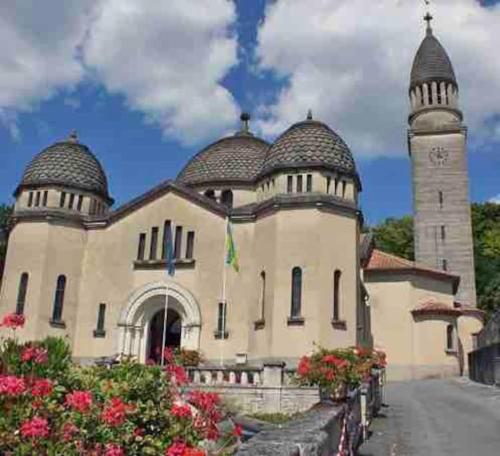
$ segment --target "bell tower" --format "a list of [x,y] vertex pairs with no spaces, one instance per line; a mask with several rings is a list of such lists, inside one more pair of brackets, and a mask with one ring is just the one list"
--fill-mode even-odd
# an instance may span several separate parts
[[426,35],[418,50],[413,63],[409,93],[411,105],[408,136],[409,153],[412,161],[415,246],[416,261],[460,276],[461,280],[456,300],[464,304],[476,305],[475,277],[466,145],[467,129],[463,122],[463,115],[459,105],[459,89],[452,64],[445,50],[434,34],[431,26],[432,16],[428,12],[424,19],[427,23]]

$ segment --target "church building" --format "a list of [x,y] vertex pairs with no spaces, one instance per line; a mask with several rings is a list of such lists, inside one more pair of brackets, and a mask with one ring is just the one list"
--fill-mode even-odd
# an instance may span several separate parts
[[[133,200],[114,210],[105,172],[96,155],[74,133],[37,154],[28,165],[14,194],[15,204],[4,276],[0,292],[0,314],[15,311],[28,317],[19,335],[24,341],[53,336],[67,336],[75,359],[87,363],[105,356],[132,356],[141,362],[158,362],[164,345],[199,350],[208,364],[262,364],[267,361],[285,361],[291,368],[317,345],[331,348],[357,345],[376,346],[388,352],[389,378],[400,379],[459,374],[464,369],[464,357],[472,347],[472,334],[480,329],[482,314],[475,307],[474,272],[466,158],[466,133],[458,103],[458,86],[449,57],[428,26],[427,34],[417,54],[411,76],[409,146],[413,166],[416,249],[416,263],[378,251],[370,234],[365,234],[359,200],[362,184],[350,148],[332,128],[308,113],[307,118],[292,125],[271,144],[251,133],[249,114],[242,114],[240,130],[211,144],[195,155],[175,178],[162,183]],[[227,264],[227,242],[232,240],[239,263]]]

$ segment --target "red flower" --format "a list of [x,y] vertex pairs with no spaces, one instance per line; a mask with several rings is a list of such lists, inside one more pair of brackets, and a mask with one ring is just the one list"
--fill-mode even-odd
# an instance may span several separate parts
[[0,394],[5,394],[11,396],[17,396],[24,393],[26,390],[26,385],[24,379],[19,377],[13,376],[0,376]]
[[24,315],[22,315],[14,313],[11,313],[4,316],[1,323],[0,322],[0,327],[3,326],[10,328],[14,330],[20,327],[24,327],[25,319]]
[[134,437],[142,437],[144,434],[144,429],[138,427],[134,429],[133,433]]
[[22,355],[21,353],[21,358],[23,362],[27,362],[33,360],[36,364],[41,364],[47,361],[48,357],[48,353],[46,349],[40,347],[26,346],[23,350]]
[[120,446],[113,444],[107,444],[105,448],[104,456],[125,456],[125,452],[124,451]]
[[182,456],[206,456],[206,452],[204,450],[197,448],[186,448]]
[[306,356],[303,356],[300,361],[298,365],[297,372],[299,376],[304,377],[308,376],[311,370],[311,365],[310,358]]
[[339,358],[334,355],[325,355],[322,360],[327,364],[333,365],[339,369],[345,368],[348,364],[346,360]]
[[68,422],[63,425],[62,430],[62,437],[64,441],[69,441],[73,440],[73,436],[78,432],[78,427],[72,423]]
[[175,404],[171,407],[171,412],[173,416],[180,418],[187,418],[192,416],[192,414],[191,410],[189,406],[184,404],[183,405]]
[[75,391],[66,395],[66,405],[82,413],[87,412],[92,405],[92,393],[88,391]]
[[47,396],[51,394],[53,389],[53,385],[51,381],[47,379],[37,379],[34,383],[31,388],[31,393],[33,396],[38,397]]
[[170,380],[178,385],[184,385],[188,383],[188,377],[186,372],[183,367],[178,365],[172,364],[168,364],[165,369],[165,371]]
[[49,433],[49,428],[47,420],[44,418],[34,417],[32,420],[26,421],[21,425],[20,431],[22,436],[26,438],[47,437]]
[[172,445],[168,447],[165,453],[165,456],[184,456],[185,452],[186,450],[187,452],[188,446],[183,442],[179,441],[172,444]]
[[235,425],[233,429],[233,435],[239,438],[243,435],[243,429],[240,425],[236,424]]
[[105,423],[111,426],[119,426],[123,424],[126,418],[127,413],[132,410],[132,406],[128,405],[121,401],[121,399],[115,397],[110,400],[111,404],[105,407],[105,408],[101,415],[102,418]]

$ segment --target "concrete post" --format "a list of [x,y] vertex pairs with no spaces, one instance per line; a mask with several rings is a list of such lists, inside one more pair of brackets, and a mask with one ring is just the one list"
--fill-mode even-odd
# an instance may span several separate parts
[[263,384],[264,388],[263,392],[264,400],[263,402],[264,406],[264,413],[270,413],[281,412],[281,391],[283,384],[283,371],[286,364],[283,362],[270,362],[268,363],[264,363],[263,370]]
[[264,363],[263,376],[263,386],[281,387],[283,383],[283,371],[286,364],[283,362],[272,362],[268,363]]

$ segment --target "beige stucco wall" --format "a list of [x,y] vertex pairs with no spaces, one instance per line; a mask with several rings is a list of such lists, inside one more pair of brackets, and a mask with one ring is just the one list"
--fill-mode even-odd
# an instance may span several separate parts
[[[372,326],[376,346],[386,351],[388,358],[388,367],[387,372],[389,380],[400,380],[458,375],[461,371],[466,353],[472,348],[472,334],[482,325],[477,319],[469,317],[433,316],[413,317],[411,310],[428,301],[433,300],[453,308],[454,297],[452,283],[426,276],[390,273],[373,275],[369,273],[365,275],[367,288],[370,295]],[[455,327],[456,351],[447,351],[447,327],[450,323]],[[458,349],[461,344],[463,351]]]

